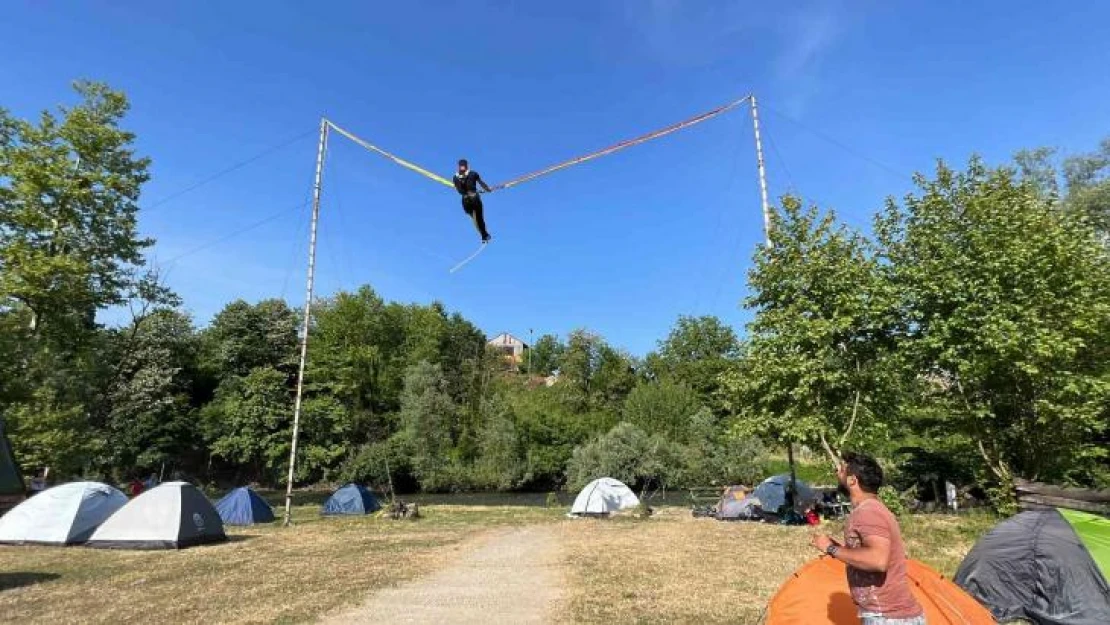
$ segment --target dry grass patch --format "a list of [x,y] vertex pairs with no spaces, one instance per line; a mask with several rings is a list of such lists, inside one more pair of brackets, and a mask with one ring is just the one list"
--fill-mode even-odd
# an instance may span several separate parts
[[229,529],[230,543],[172,551],[118,551],[81,548],[0,547],[0,613],[4,622],[39,623],[109,623],[132,622],[196,623],[242,623],[303,622],[334,608],[358,603],[373,590],[394,585],[451,564],[466,540],[491,528],[547,522],[557,518],[558,512],[532,507],[435,505],[429,502],[421,506],[425,518],[414,522],[371,517],[320,518],[316,505],[296,508],[295,527],[262,526]]
[[[812,529],[739,522],[730,523],[691,518],[687,509],[666,508],[648,522],[633,519],[583,520],[564,524],[561,529],[567,554],[568,622],[643,623],[699,622],[703,623],[757,623],[769,599],[792,571],[818,554],[808,545]],[[990,517],[914,517],[903,522],[908,549],[913,556],[950,575],[977,538],[995,522]],[[837,525],[826,525],[823,530],[835,534],[841,530]]]

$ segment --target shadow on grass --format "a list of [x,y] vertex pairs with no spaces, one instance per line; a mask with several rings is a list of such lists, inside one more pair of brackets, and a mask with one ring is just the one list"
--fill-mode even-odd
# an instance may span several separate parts
[[227,536],[228,538],[227,543],[240,543],[249,541],[259,537],[255,534],[236,534],[228,533]]
[[21,587],[33,585],[58,579],[61,575],[53,573],[31,572],[6,572],[0,574],[0,591],[4,591]]

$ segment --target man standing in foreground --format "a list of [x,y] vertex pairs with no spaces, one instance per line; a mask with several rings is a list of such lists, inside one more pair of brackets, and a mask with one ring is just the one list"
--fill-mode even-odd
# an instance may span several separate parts
[[883,479],[882,469],[872,457],[846,452],[838,469],[838,489],[850,497],[852,509],[845,526],[845,541],[843,545],[824,534],[814,535],[811,545],[847,565],[847,578],[852,597],[859,610],[862,625],[925,625],[924,611],[912,594],[908,581],[905,549],[897,519],[876,496]]
[[471,217],[481,237],[482,243],[487,243],[491,238],[486,229],[483,212],[483,204],[478,192],[479,184],[486,193],[491,191],[490,187],[482,180],[478,173],[470,169],[466,159],[460,159],[458,163],[458,169],[453,178],[453,183],[457,191],[462,197],[463,210]]

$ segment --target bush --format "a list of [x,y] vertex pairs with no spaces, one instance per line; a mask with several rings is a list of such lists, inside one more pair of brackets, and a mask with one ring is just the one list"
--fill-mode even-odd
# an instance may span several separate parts
[[623,419],[650,434],[666,435],[672,441],[687,441],[690,434],[689,430],[690,416],[698,411],[699,403],[697,394],[687,386],[668,381],[643,383],[635,387],[626,399],[623,409]]
[[387,491],[390,479],[386,472],[387,464],[391,473],[394,489],[400,492],[410,492],[417,489],[418,484],[413,474],[408,441],[403,435],[397,435],[387,440],[363,445],[340,467],[339,476],[342,481],[369,484],[383,491]]
[[576,448],[567,466],[567,486],[574,492],[594,479],[601,477],[612,477],[622,481],[635,489],[649,483],[659,485],[667,484],[676,471],[680,453],[676,445],[658,437],[650,437],[642,430],[628,423],[620,423],[607,433],[582,446]]
[[741,484],[754,485],[765,477],[763,462],[765,448],[758,438],[731,435],[723,431],[715,414],[707,408],[702,408],[690,418],[690,444],[684,449],[685,469],[681,480],[685,486],[699,486],[729,484]]
[[903,499],[902,495],[893,486],[885,485],[878,490],[878,497],[889,510],[897,516],[902,516],[908,513],[908,507]]

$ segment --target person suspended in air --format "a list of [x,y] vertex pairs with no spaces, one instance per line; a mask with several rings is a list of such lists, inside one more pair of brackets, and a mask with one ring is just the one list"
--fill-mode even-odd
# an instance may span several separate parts
[[483,212],[483,204],[478,191],[479,186],[487,193],[491,191],[490,187],[483,181],[478,173],[470,169],[466,159],[459,159],[458,164],[458,170],[453,179],[454,186],[461,196],[463,208],[467,215],[471,217],[480,235],[483,244],[488,243],[491,237],[486,228]]

